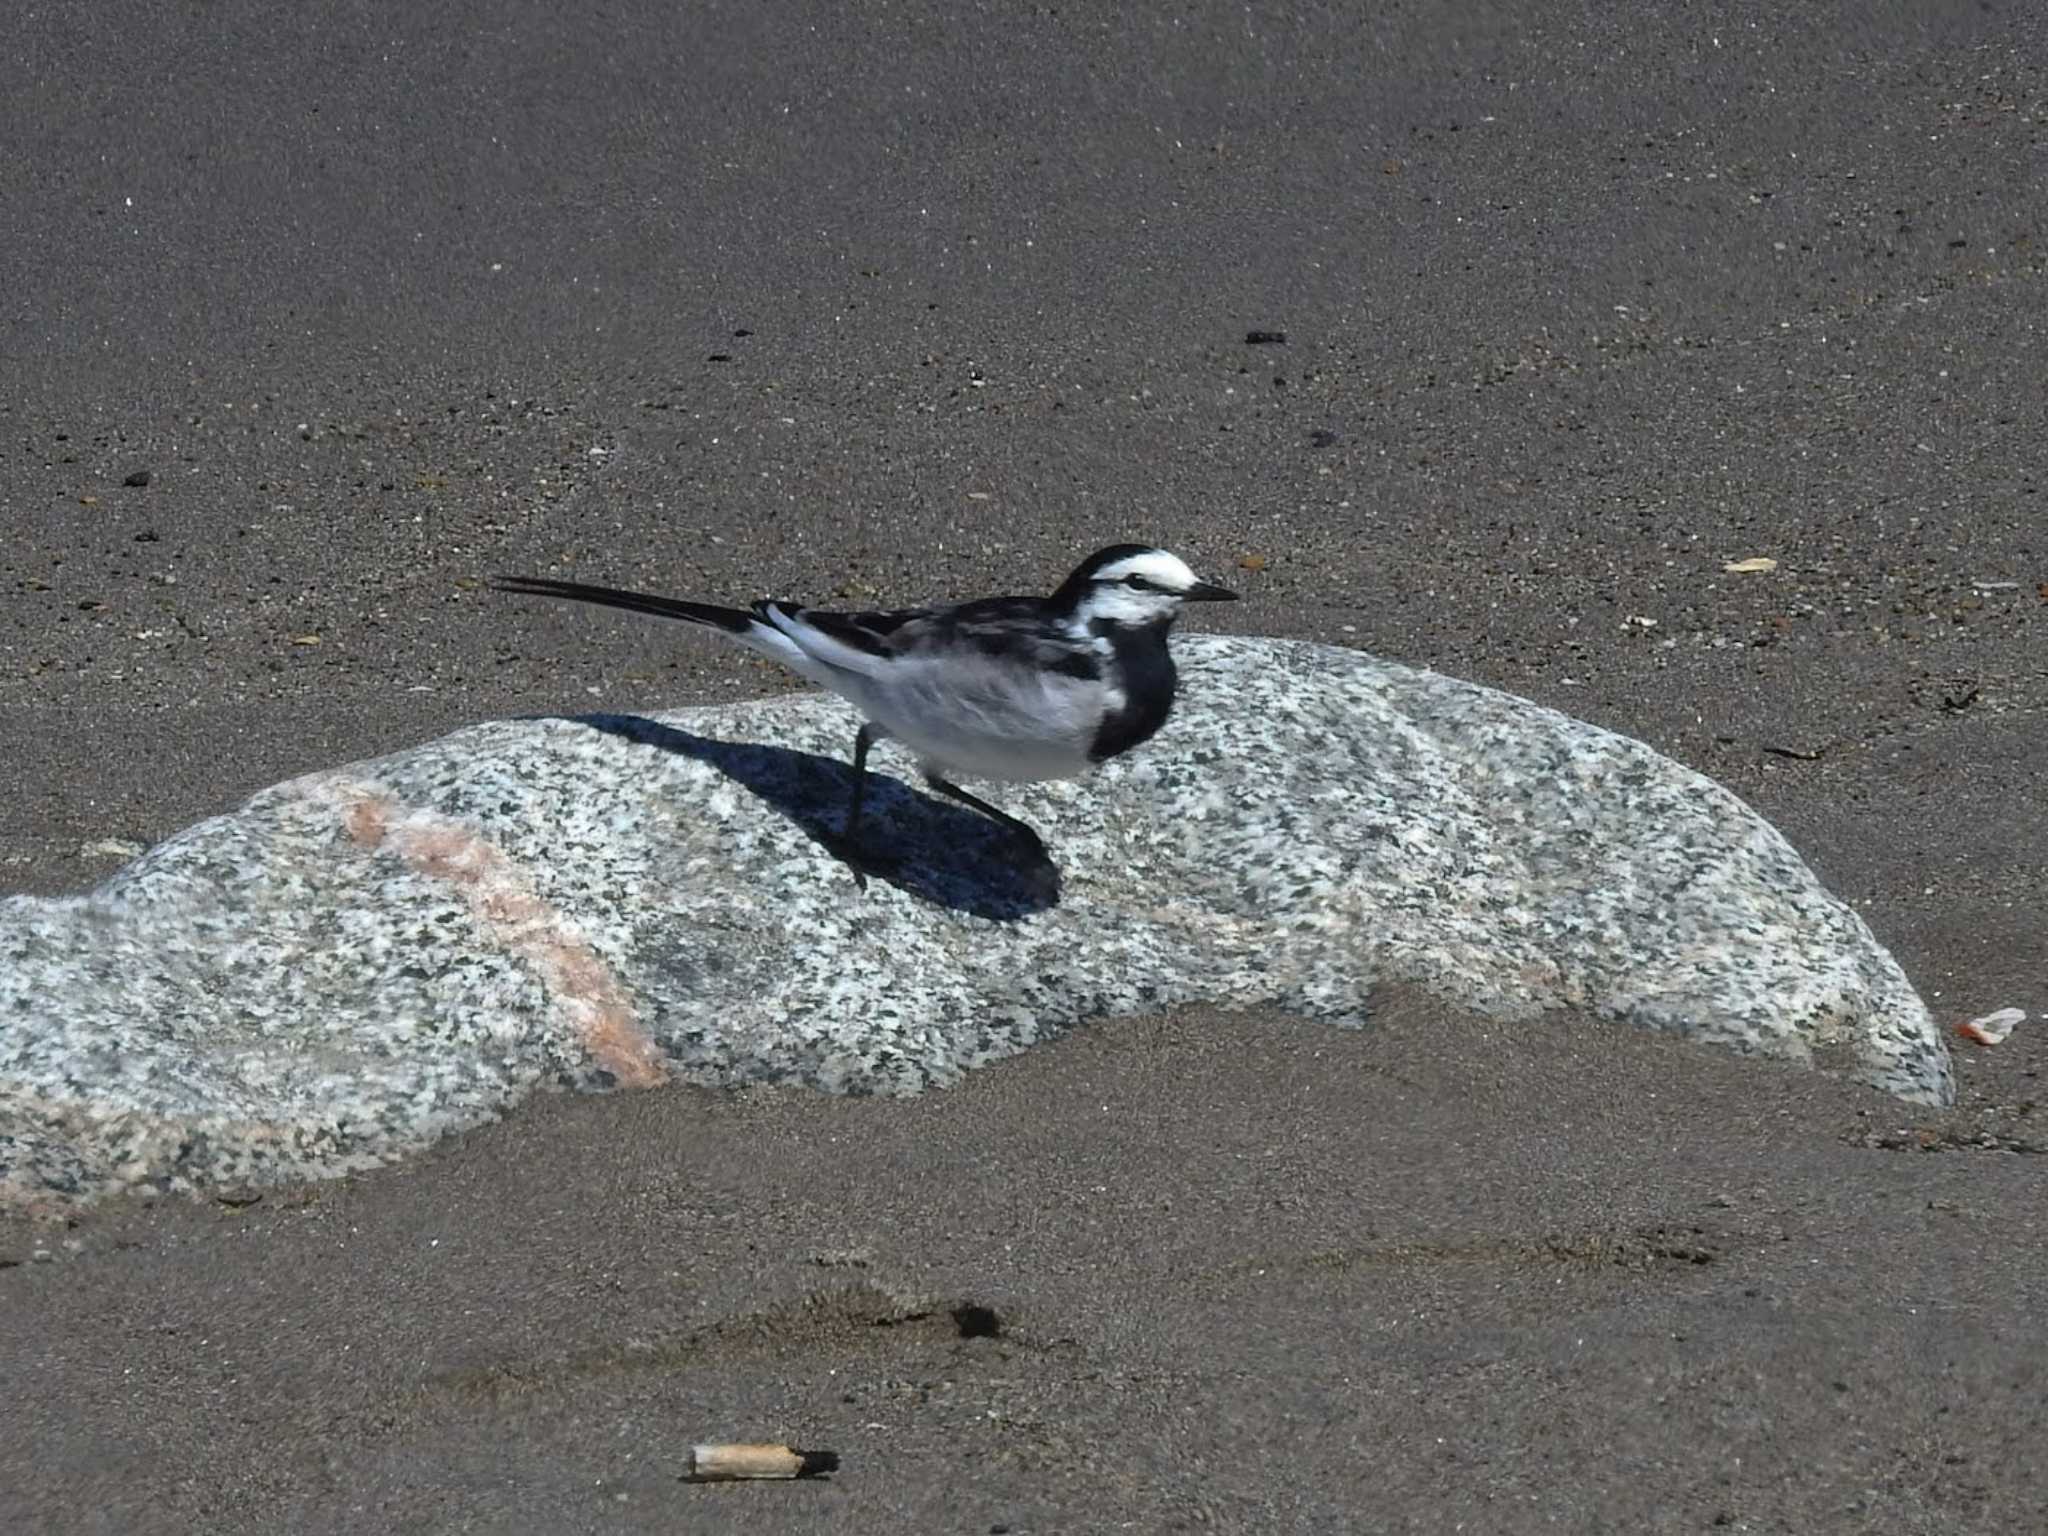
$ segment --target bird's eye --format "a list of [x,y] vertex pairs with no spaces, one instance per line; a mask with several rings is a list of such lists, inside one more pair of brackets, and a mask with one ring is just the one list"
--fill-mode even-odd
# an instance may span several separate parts
[[1124,577],[1124,584],[1136,590],[1144,590],[1151,587],[1152,583],[1141,575],[1133,573]]

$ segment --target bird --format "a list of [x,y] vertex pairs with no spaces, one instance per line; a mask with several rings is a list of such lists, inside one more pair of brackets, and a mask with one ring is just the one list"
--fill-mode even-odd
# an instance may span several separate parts
[[1177,555],[1150,545],[1124,542],[1089,554],[1048,596],[1002,596],[941,605],[864,612],[831,611],[787,601],[759,601],[744,609],[550,578],[499,576],[493,590],[587,603],[683,621],[718,631],[848,701],[862,717],[852,750],[853,788],[840,839],[851,849],[859,847],[870,751],[878,741],[893,740],[913,754],[930,788],[989,817],[1042,850],[1036,830],[956,783],[962,777],[1013,783],[1075,778],[1149,740],[1168,721],[1178,685],[1167,636],[1186,603],[1236,600],[1238,593],[1199,579]]

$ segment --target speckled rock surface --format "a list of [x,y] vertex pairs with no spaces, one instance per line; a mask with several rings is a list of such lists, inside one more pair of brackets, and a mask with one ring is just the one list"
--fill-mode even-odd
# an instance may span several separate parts
[[843,811],[853,717],[838,700],[809,696],[669,714],[494,721],[393,756],[282,784],[152,849],[84,898],[0,903],[0,1197],[13,1206],[58,1207],[124,1188],[168,1190],[319,1176],[371,1165],[493,1116],[535,1088],[794,1080],[837,1092],[916,1092],[1086,1020],[1198,1001],[1269,1004],[1356,1023],[1376,979],[1413,979],[1506,1019],[1566,1005],[1736,1048],[1836,1068],[1914,1102],[1950,1101],[1948,1055],[1922,1001],[1858,916],[1826,892],[1782,836],[1728,792],[1641,745],[1499,692],[1310,643],[1185,636],[1180,711],[1158,739],[1087,781],[1004,789],[1001,803],[1039,828],[1059,868],[1032,861],[993,823],[914,788],[893,748],[879,749],[870,823],[895,859],[862,890],[825,844]]

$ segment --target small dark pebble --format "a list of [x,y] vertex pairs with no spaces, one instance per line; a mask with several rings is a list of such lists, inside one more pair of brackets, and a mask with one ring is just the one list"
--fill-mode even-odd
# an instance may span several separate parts
[[159,541],[160,536],[154,529],[145,528],[134,535],[134,542],[141,543],[153,543]]
[[726,363],[732,360],[731,355],[724,353],[714,353],[709,355],[707,361],[713,363]]
[[127,475],[123,481],[124,486],[135,488],[141,488],[149,485],[152,477],[149,470],[137,470]]
[[745,328],[740,328],[733,331],[734,338],[746,338],[754,334],[751,329]]
[[951,1313],[961,1339],[1000,1337],[1003,1331],[1002,1320],[995,1309],[986,1305],[969,1302],[955,1307]]
[[1275,330],[1251,330],[1246,333],[1245,339],[1246,345],[1278,345],[1287,343],[1286,333]]
[[1338,436],[1335,432],[1325,429],[1314,429],[1309,435],[1308,441],[1312,447],[1319,449],[1334,445],[1338,440]]

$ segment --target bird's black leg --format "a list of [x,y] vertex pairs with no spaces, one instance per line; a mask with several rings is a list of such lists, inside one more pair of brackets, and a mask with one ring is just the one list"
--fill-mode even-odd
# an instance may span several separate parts
[[867,779],[867,760],[870,749],[884,734],[871,723],[864,723],[856,734],[852,764],[854,777],[849,806],[842,833],[837,839],[828,839],[828,845],[851,869],[856,885],[864,891],[867,885],[867,865],[872,862],[860,847],[859,840]]
[[989,803],[935,774],[927,771],[925,776],[928,784],[939,792],[979,811],[1012,831],[1035,849],[1043,850],[1044,845],[1037,832],[1027,823],[1006,813]]
[[842,839],[850,846],[857,843],[862,815],[867,777],[867,759],[870,750],[880,734],[872,724],[864,723],[857,732],[853,757],[854,784]]

